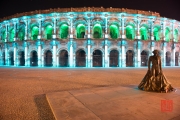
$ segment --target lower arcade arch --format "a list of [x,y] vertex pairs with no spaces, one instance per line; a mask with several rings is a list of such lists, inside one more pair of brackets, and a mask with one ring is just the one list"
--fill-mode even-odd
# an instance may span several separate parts
[[179,66],[179,59],[178,61],[179,57],[179,52],[175,52],[175,66]]
[[76,67],[86,67],[86,56],[85,51],[80,49],[80,51],[79,49],[76,53]]
[[144,50],[141,52],[141,66],[148,66],[148,52]]
[[62,67],[68,67],[68,52],[65,50],[61,50],[61,52],[59,54],[59,66]]
[[95,50],[93,53],[93,67],[102,67],[102,52],[99,50]]
[[128,50],[126,53],[126,67],[134,67],[134,51],[132,50]]
[[18,53],[19,57],[19,66],[25,66],[25,55],[24,51],[21,51]]
[[13,51],[10,51],[9,54],[9,65],[14,65],[14,55]]
[[118,67],[119,59],[118,61],[119,52],[116,50],[112,50],[111,52],[110,50],[109,62],[109,66],[112,67]]
[[32,51],[31,53],[30,60],[30,66],[38,66],[38,56],[36,51]]
[[166,53],[166,66],[171,66],[171,54],[168,50]]
[[47,50],[45,54],[45,66],[51,67],[53,65],[52,62],[52,52],[49,50]]

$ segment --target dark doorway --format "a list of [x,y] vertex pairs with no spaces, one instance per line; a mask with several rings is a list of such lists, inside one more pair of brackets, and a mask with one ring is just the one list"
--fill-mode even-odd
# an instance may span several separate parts
[[45,66],[51,67],[52,65],[52,53],[49,49],[47,52],[46,50],[45,57]]
[[32,51],[31,53],[30,62],[30,66],[38,66],[38,56],[36,51]]
[[12,50],[10,53],[9,51],[9,57],[10,55],[9,59],[10,65],[14,65],[14,54]]
[[168,50],[168,52],[166,52],[166,66],[171,66],[171,54]]
[[126,53],[126,67],[133,67],[134,66],[133,62],[134,54],[132,50],[128,50]]
[[175,66],[179,66],[178,60],[179,56],[179,52],[175,52]]
[[68,67],[68,52],[66,50],[62,50],[59,55],[60,56],[59,59],[59,63],[60,67]]
[[109,66],[112,67],[118,67],[118,58],[119,54],[117,50],[112,50],[110,53],[109,62]]
[[84,38],[85,34],[85,32],[81,32],[80,34],[80,38]]
[[148,64],[148,54],[144,49],[141,53],[141,66],[147,66]]
[[86,67],[86,55],[84,50],[78,50],[76,53],[76,67]]
[[93,53],[93,67],[102,67],[102,52],[99,50],[95,50]]
[[2,57],[3,63],[1,64],[6,65],[5,54],[5,52],[3,52]]
[[25,66],[25,58],[24,51],[20,51],[19,54],[19,66]]

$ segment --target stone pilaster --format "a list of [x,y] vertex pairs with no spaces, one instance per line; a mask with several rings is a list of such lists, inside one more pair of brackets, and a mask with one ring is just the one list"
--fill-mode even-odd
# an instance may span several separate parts
[[126,57],[125,48],[126,42],[127,41],[123,40],[121,42],[121,67],[126,67]]
[[91,40],[89,38],[87,41],[88,50],[87,53],[88,51],[87,56],[87,67],[90,68],[92,63],[91,56]]

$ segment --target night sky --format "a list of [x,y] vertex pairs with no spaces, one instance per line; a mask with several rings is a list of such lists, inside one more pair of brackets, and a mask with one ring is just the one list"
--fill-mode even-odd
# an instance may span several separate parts
[[101,7],[101,6],[105,8],[109,7],[120,8],[124,8],[141,10],[157,12],[163,17],[165,17],[178,20],[179,22],[180,20],[180,5],[178,1],[179,0],[100,0],[102,1],[98,0],[0,0],[0,18],[18,13],[26,12],[31,11],[43,9],[55,8],[78,7]]

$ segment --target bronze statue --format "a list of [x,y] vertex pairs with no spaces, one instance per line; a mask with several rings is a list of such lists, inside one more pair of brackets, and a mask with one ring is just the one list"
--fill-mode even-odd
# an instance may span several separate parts
[[[174,90],[175,92],[175,90],[171,85],[171,84],[167,79],[163,73],[162,71],[161,62],[161,56],[160,58],[158,50],[154,50],[153,53],[154,55],[149,57],[148,66],[148,70],[145,76],[139,85],[138,88],[145,91],[162,92],[166,92],[166,93]],[[152,62],[152,66],[151,64]]]

